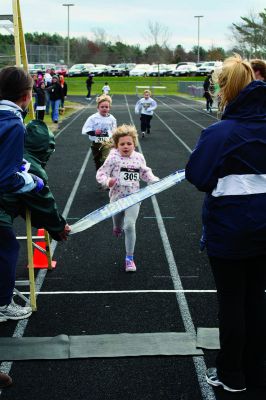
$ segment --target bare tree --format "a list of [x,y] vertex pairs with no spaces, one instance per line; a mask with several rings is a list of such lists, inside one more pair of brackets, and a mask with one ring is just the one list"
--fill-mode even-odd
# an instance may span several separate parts
[[148,27],[148,32],[143,36],[153,45],[163,47],[167,47],[167,43],[171,35],[169,31],[168,27],[165,26],[157,21],[153,22],[149,20]]
[[92,31],[94,35],[94,42],[98,44],[99,45],[107,42],[107,36],[106,31],[102,28],[98,27],[94,27],[92,30]]

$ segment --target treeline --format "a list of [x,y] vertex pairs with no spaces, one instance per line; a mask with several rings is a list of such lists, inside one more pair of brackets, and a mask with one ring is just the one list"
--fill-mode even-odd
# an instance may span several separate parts
[[[150,45],[143,49],[138,45],[129,45],[120,41],[112,42],[107,40],[104,31],[98,30],[95,40],[90,40],[86,37],[76,38],[70,38],[70,56],[71,64],[85,62],[108,64],[125,62],[146,63],[152,63],[156,62],[163,63],[172,64],[184,61],[197,61],[198,53],[198,49],[195,45],[190,51],[186,51],[180,43],[173,50],[168,46],[165,41],[160,44],[157,39],[161,28],[158,24],[150,25],[150,31],[153,35],[155,41]],[[233,23],[230,28],[232,44],[232,48],[226,52],[223,48],[213,46],[209,49],[199,48],[200,61],[211,60],[222,60],[233,52],[236,52],[246,58],[266,58],[266,8],[264,11],[257,14],[251,14],[241,18],[240,24]],[[64,46],[65,51],[65,61],[67,50],[67,38],[57,34],[41,33],[25,33],[26,45]],[[4,35],[0,34],[0,56],[8,55],[14,53],[14,39],[12,35]]]

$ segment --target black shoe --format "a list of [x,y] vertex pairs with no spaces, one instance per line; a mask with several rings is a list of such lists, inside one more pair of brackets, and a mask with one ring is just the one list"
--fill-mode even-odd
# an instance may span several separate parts
[[239,388],[232,388],[226,385],[221,381],[219,379],[217,375],[217,369],[215,368],[208,368],[206,372],[206,379],[207,383],[215,387],[222,386],[224,390],[231,392],[241,392],[246,390],[246,388],[245,387]]
[[57,120],[53,121],[53,122],[57,124],[59,122]]
[[145,132],[141,132],[142,138],[146,137],[145,136]]
[[147,131],[147,134],[150,134],[151,133],[149,128]]

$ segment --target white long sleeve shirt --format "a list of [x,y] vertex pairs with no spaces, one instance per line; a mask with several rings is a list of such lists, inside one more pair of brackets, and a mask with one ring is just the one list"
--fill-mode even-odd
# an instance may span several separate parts
[[148,99],[142,98],[136,103],[135,108],[135,112],[136,114],[140,114],[153,115],[153,111],[157,108],[157,102],[150,97]]
[[[117,123],[115,118],[113,115],[109,114],[107,116],[103,116],[98,112],[97,112],[88,118],[83,126],[82,130],[82,134],[87,134],[91,131],[91,134],[89,134],[89,139],[94,142],[99,143],[107,141],[111,138],[114,130],[117,126]],[[96,135],[94,131],[99,130],[102,132]]]

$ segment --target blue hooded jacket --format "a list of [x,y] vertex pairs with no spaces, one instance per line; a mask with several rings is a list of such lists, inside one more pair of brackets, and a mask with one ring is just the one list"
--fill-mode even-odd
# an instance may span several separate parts
[[203,131],[186,167],[186,178],[201,191],[206,192],[203,208],[204,239],[206,243],[208,255],[228,259],[238,259],[258,256],[266,254],[266,83],[256,80],[247,85],[233,101],[228,104],[220,121],[212,125]]
[[28,186],[27,190],[30,190],[34,188],[33,180],[29,174],[20,172],[23,158],[24,143],[25,137],[25,129],[22,120],[21,109],[13,103],[9,101],[2,100],[0,103],[0,193],[15,192],[22,190],[24,187]]

